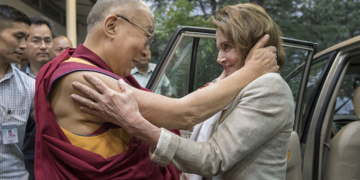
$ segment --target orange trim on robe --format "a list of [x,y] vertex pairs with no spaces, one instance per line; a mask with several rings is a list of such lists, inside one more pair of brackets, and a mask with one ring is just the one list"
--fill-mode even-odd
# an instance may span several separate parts
[[[61,127],[62,130],[69,140],[72,145],[100,155],[106,159],[113,156],[121,153],[125,151],[129,148],[129,144],[131,139],[131,135],[127,133],[124,129],[120,128],[111,128],[104,132],[100,134],[88,136],[86,135],[78,135],[71,132]],[[75,62],[93,66],[98,67],[87,61],[77,58],[72,57],[67,60],[63,63],[70,62]]]
[[122,128],[111,128],[107,131],[101,134],[97,135],[87,136],[77,135],[61,127],[61,128],[71,143],[72,145],[100,155],[106,159],[113,156],[121,153],[125,151],[129,148],[128,146],[132,137]]
[[63,63],[68,62],[75,62],[84,64],[92,66],[96,67],[98,67],[93,64],[87,61],[77,58],[70,57],[69,59],[64,61]]

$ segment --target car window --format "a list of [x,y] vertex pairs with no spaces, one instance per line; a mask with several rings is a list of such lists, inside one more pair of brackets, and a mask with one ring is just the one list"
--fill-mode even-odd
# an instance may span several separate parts
[[357,65],[350,65],[348,68],[346,73],[341,82],[340,89],[336,92],[336,100],[334,108],[334,113],[332,130],[333,132],[332,137],[346,125],[351,122],[358,120],[358,119],[354,112],[353,95],[355,88],[359,86],[360,76],[359,66]]
[[316,88],[320,81],[320,77],[324,71],[327,63],[328,63],[329,59],[323,59],[323,60],[312,63],[311,66],[307,84],[307,87],[305,93],[305,103],[304,101],[305,107],[307,103],[308,103],[311,96],[314,92],[315,88]]
[[165,73],[173,87],[173,92],[172,97],[179,98],[180,98],[188,94],[189,79],[189,75],[191,59],[192,42],[192,38],[184,38],[179,47],[176,51],[174,55],[173,60],[169,62],[168,68],[166,69]]
[[[196,57],[195,72],[194,77],[190,77],[191,59],[194,38],[190,37],[184,37],[181,42],[167,68],[164,75],[169,79],[173,88],[173,97],[180,98],[212,81],[220,75],[223,69],[216,61],[218,50],[216,47],[216,38],[200,38],[198,47],[196,53],[197,53]],[[294,70],[306,61],[309,55],[310,51],[293,47],[285,47],[286,57],[285,63],[279,74],[284,78],[288,78],[287,82],[293,92],[295,102],[299,91],[304,71],[302,69],[296,70],[299,71],[289,78],[289,74],[294,74]],[[189,91],[189,84],[193,83],[194,88]],[[189,82],[192,78],[193,82]]]
[[[184,37],[181,42],[179,46],[176,50],[173,58],[169,63],[168,67],[165,71],[165,75],[169,80],[172,86],[173,94],[172,92],[172,97],[176,98],[180,98],[203,86],[214,79],[219,76],[222,71],[222,67],[217,64],[216,60],[218,51],[215,45],[215,38],[201,38],[201,39],[189,37]],[[194,39],[198,39],[198,48],[196,52],[196,61],[194,66],[191,66],[192,56],[193,43]],[[191,68],[195,68],[193,70],[194,76],[191,76]]]
[[286,54],[286,58],[284,66],[281,70],[280,73],[281,75],[285,80],[288,84],[292,91],[295,103],[297,105],[298,98],[301,86],[302,79],[304,75],[304,65],[308,58],[310,52],[308,50],[304,49],[300,49],[289,47],[285,47],[284,50]]
[[197,54],[195,73],[194,86],[195,90],[205,85],[206,83],[210,82],[216,78],[222,73],[223,69],[223,67],[216,62],[218,53],[218,49],[216,48],[215,39],[209,38],[205,39],[201,38],[199,42],[199,47],[200,47]]
[[177,49],[176,50],[174,55],[172,59],[169,63],[168,67],[165,72],[163,76],[167,76],[173,88],[173,92],[172,97],[179,98],[180,98],[188,94],[189,80],[189,75],[191,59],[192,45],[193,45],[192,40],[192,38],[184,38]]
[[304,94],[304,98],[302,106],[302,122],[300,129],[301,129],[301,132],[304,132],[305,127],[308,122],[309,118],[308,118],[310,114],[309,114],[311,107],[307,107],[312,103],[313,100],[315,103],[315,99],[317,99],[317,92],[316,90],[321,88],[320,83],[325,79],[322,79],[326,77],[323,77],[325,70],[328,65],[330,60],[331,60],[331,56],[326,56],[319,59],[313,60],[311,63],[309,75],[306,87]]

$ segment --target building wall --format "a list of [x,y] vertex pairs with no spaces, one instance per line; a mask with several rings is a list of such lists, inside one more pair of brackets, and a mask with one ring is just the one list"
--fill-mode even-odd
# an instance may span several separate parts
[[[5,4],[13,7],[23,12],[30,17],[33,16],[41,16],[46,17],[45,15],[29,6],[23,2],[19,0],[0,0],[0,4]],[[54,25],[54,33],[57,35],[66,35],[66,28],[63,26],[53,21],[52,22]],[[51,20],[50,18],[47,19]]]
[[[33,16],[40,16],[47,17],[47,16],[40,12],[23,2],[19,0],[0,0],[0,4],[5,4],[14,7],[19,10],[23,12],[30,17]],[[75,48],[79,43],[83,43],[85,39],[87,33],[86,30],[86,26],[79,24],[78,25],[78,31],[77,29],[78,34],[77,38],[77,42],[76,46],[74,43]],[[51,20],[51,18],[47,18],[54,24],[54,33],[57,35],[65,35],[66,37],[66,27],[58,23]]]

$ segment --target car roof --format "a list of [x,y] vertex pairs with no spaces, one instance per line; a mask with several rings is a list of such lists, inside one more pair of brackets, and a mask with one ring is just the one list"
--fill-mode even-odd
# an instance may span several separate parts
[[360,35],[358,36],[357,36],[342,42],[328,48],[314,55],[314,59],[319,57],[332,51],[343,48],[344,47],[350,45],[354,43],[360,42]]

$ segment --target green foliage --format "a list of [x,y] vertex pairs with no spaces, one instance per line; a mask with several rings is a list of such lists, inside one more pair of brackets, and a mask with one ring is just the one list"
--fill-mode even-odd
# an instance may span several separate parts
[[[283,32],[283,36],[286,37],[310,41],[318,43],[318,52],[326,48],[353,37],[360,34],[360,22],[357,17],[360,17],[360,0],[263,0],[263,7],[279,26]],[[255,0],[158,0],[151,0],[153,4],[153,11],[155,16],[157,37],[151,48],[155,63],[159,59],[166,46],[168,40],[178,26],[190,26],[213,27],[209,17],[214,13],[214,9],[217,10],[224,6],[238,3],[255,2]],[[281,70],[281,73],[284,77],[297,67],[303,58],[308,55],[286,49],[287,55],[286,62],[286,67]],[[202,44],[203,53],[198,54],[198,59],[208,59],[208,61],[200,61],[197,67],[212,68],[216,67],[215,57],[211,56],[211,51],[216,51],[213,44],[209,43]],[[196,77],[201,80],[195,83],[200,87],[205,82],[215,77]],[[298,86],[294,84],[292,89],[295,96]],[[316,78],[314,75],[314,79],[309,78],[309,82],[315,84]],[[345,80],[344,83],[352,83],[352,80]],[[209,69],[200,69],[203,71],[209,71]],[[298,80],[302,80],[300,74]],[[209,62],[215,64],[210,66]],[[219,72],[214,72],[215,76]],[[214,4],[217,7],[213,8]]]
[[195,11],[196,11],[194,4],[195,3],[191,3],[187,0],[178,0],[171,4],[166,11],[164,11],[165,7],[161,6],[154,11],[155,21],[156,23],[155,32],[157,35],[155,40],[151,48],[152,50],[152,54],[154,61],[158,60],[161,56],[161,54],[165,48],[168,40],[175,31],[177,27],[182,26],[190,26],[209,27],[213,26],[210,19],[204,19],[201,15],[197,15]]
[[201,16],[197,15],[192,15],[191,13],[195,11],[194,5],[192,4],[187,0],[178,0],[170,6],[168,10],[165,14],[163,11],[155,11],[156,31],[157,34],[159,34],[158,38],[162,39],[166,39],[170,37],[178,26],[191,26],[210,27],[211,23],[209,19],[205,19]]
[[281,27],[285,37],[288,37],[316,42],[318,43],[318,49],[319,51],[345,40],[360,34],[360,21],[357,20],[360,14],[360,4],[358,0],[309,0],[305,1],[301,0],[265,0],[264,7],[277,24]]
[[[281,28],[285,37],[287,37],[317,42],[319,51],[345,40],[360,34],[360,22],[357,17],[360,17],[360,4],[359,0],[273,0],[262,0],[263,6],[274,20]],[[147,0],[153,3],[153,7],[156,21],[156,32],[158,35],[159,44],[164,44],[178,26],[192,26],[211,27],[211,23],[208,16],[214,13],[213,9],[217,10],[224,6],[238,3],[255,2],[262,2],[258,0],[168,0]]]

